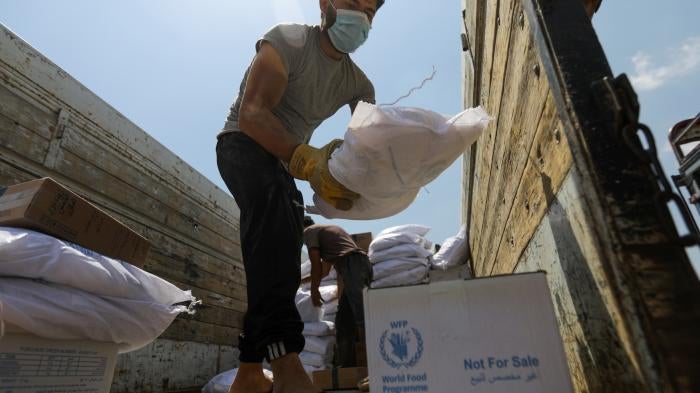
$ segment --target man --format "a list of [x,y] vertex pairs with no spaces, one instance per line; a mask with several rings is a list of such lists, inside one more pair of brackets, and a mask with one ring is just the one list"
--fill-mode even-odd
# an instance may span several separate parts
[[358,329],[364,329],[363,289],[369,285],[372,279],[372,267],[367,254],[356,245],[349,234],[338,226],[317,224],[308,216],[304,220],[304,242],[307,246],[311,267],[311,297],[314,305],[320,307],[323,302],[319,289],[322,276],[322,261],[333,265],[338,275],[340,298],[338,312],[336,316],[336,336],[337,348],[336,358],[338,367],[357,367],[355,345]]
[[[241,247],[246,274],[248,307],[239,341],[241,366],[230,391],[234,393],[307,393],[316,391],[299,361],[298,354],[304,347],[303,326],[293,300],[300,281],[299,261],[302,243],[303,219],[303,202],[293,178],[309,181],[315,192],[338,209],[349,209],[358,195],[339,184],[328,171],[327,160],[340,141],[334,141],[319,149],[307,145],[315,128],[346,104],[353,110],[359,101],[374,102],[374,86],[349,56],[366,40],[375,13],[384,0],[319,0],[322,18],[321,26],[284,24],[273,27],[256,44],[257,52],[241,83],[239,95],[232,107],[217,144],[217,163],[221,175],[239,206]],[[265,358],[271,362],[275,387],[263,376],[261,363]]]

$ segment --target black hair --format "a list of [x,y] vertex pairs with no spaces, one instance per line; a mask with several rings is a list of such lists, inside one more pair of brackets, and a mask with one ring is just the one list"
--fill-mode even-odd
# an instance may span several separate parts
[[305,216],[303,222],[304,228],[315,224],[314,220],[309,216]]
[[385,0],[377,0],[377,4],[376,8],[378,11],[380,7],[384,4]]

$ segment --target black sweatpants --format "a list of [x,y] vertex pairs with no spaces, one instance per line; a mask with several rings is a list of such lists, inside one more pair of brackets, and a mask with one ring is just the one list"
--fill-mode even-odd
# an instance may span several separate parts
[[300,283],[300,258],[302,243],[304,209],[302,195],[297,189],[293,179],[277,159],[242,132],[221,135],[216,147],[218,168],[223,179],[240,208],[240,236],[244,267],[246,272],[248,309],[244,318],[243,331],[239,338],[240,362],[261,362],[265,357],[270,361],[289,353],[302,352],[305,342],[302,334],[303,324],[295,305],[295,295]]

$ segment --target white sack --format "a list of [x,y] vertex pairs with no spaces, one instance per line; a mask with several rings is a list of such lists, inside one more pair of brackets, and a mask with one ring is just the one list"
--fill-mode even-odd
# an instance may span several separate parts
[[383,218],[398,213],[410,205],[421,188],[433,180],[451,165],[478,137],[488,124],[489,117],[482,108],[468,109],[451,118],[428,110],[404,107],[381,107],[361,102],[356,107],[344,138],[344,143],[332,155],[329,165],[330,172],[338,181],[362,196],[348,212],[335,209],[316,195],[314,199],[315,206],[308,211],[330,218],[363,219]]
[[0,278],[0,302],[2,302],[2,320],[10,323],[41,337],[60,340],[86,340],[118,343],[120,353],[136,350],[155,340],[172,322],[179,313],[187,311],[187,307],[162,304],[156,302],[95,295],[63,285],[18,278]]
[[303,279],[309,277],[311,273],[311,261],[309,260],[304,261],[306,262],[301,263],[300,267],[301,273],[301,278]]
[[333,314],[337,313],[338,308],[339,304],[339,300],[337,298],[329,301],[325,301],[322,306],[323,311],[324,315],[327,314]]
[[432,256],[432,252],[420,245],[416,244],[411,244],[405,243],[371,253],[368,254],[370,261],[374,264],[384,261],[395,259],[418,257],[425,258]]
[[106,257],[77,245],[37,232],[25,229],[4,227],[0,227],[0,276],[5,276],[38,279],[67,286],[100,296],[107,296],[138,300],[148,300],[163,304],[172,304],[194,300],[190,293],[181,290],[174,285],[154,275],[125,262]]
[[417,245],[425,248],[426,239],[419,235],[412,233],[390,233],[377,238],[372,241],[369,247],[368,252],[370,255],[386,249],[405,244]]
[[[238,368],[233,369],[217,375],[208,382],[203,388],[201,392],[204,393],[228,393],[231,385],[232,385],[238,371]],[[271,371],[264,369],[263,368],[263,372],[267,378],[273,380],[273,375]]]
[[335,334],[335,326],[333,322],[322,321],[320,322],[310,322],[304,323],[304,328],[302,334],[305,336],[327,336]]
[[422,265],[411,270],[406,271],[378,280],[372,282],[370,286],[372,288],[380,288],[398,286],[404,286],[417,284],[427,282],[428,278],[428,269]]
[[328,365],[330,358],[326,356],[315,353],[308,352],[303,350],[299,355],[302,364],[304,365],[316,367],[324,367]]
[[322,321],[327,322],[335,322],[337,314],[337,312],[334,313],[324,314],[323,313]]
[[419,267],[423,267],[427,271],[429,263],[428,258],[422,258],[406,258],[383,261],[374,265],[373,266],[373,281],[377,281],[387,277],[396,275],[406,271],[410,271]]
[[332,357],[333,347],[335,343],[335,336],[326,336],[322,337],[316,336],[305,336],[305,345],[302,351],[319,354],[323,356],[327,359]]
[[468,255],[468,242],[466,238],[466,226],[462,226],[458,234],[447,239],[443,243],[439,251],[434,256],[432,266],[433,269],[446,270],[452,267],[466,262]]
[[412,233],[424,237],[431,229],[430,227],[422,225],[416,224],[406,224],[387,228],[381,231],[377,236],[377,238],[381,237],[385,235],[396,233]]
[[[323,307],[314,307],[311,297],[310,292],[311,291],[300,288],[297,292],[295,300],[296,306],[299,312],[303,322],[317,322],[322,320],[323,316]],[[319,287],[319,291],[324,302],[330,302],[338,297],[338,292],[337,285],[327,285]]]

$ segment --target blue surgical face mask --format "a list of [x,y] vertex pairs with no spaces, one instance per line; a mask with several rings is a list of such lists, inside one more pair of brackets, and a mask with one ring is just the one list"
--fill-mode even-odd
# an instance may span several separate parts
[[336,16],[334,24],[328,30],[330,39],[334,47],[339,51],[345,53],[352,53],[360,47],[367,39],[371,26],[368,18],[366,14],[359,11],[341,9],[337,10],[333,1],[329,2],[336,11]]

